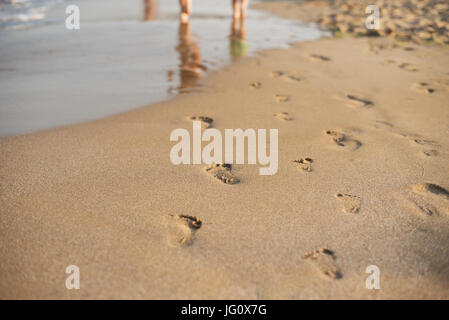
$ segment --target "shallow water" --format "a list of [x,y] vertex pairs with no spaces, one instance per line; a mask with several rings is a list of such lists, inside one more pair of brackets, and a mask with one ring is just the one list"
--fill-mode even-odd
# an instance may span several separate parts
[[40,22],[24,24],[20,30],[3,29],[0,34],[0,135],[13,135],[96,119],[166,99],[178,93],[191,90],[208,71],[217,69],[242,56],[253,55],[259,50],[271,48],[287,48],[290,43],[319,38],[323,34],[314,26],[308,26],[276,17],[267,13],[249,9],[247,19],[242,23],[231,18],[231,1],[217,0],[193,0],[193,17],[188,24],[180,24],[178,20],[178,0],[156,1],[152,11],[146,8],[143,0],[80,0],[69,3],[79,5],[81,13],[81,29],[74,31],[65,29],[65,3],[60,1],[52,2],[52,6],[46,8],[45,15]]

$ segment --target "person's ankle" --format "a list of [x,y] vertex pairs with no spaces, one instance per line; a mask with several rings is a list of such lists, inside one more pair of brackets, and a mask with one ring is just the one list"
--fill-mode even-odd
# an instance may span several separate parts
[[189,15],[186,13],[182,12],[180,15],[181,22],[183,23],[187,23],[189,20]]

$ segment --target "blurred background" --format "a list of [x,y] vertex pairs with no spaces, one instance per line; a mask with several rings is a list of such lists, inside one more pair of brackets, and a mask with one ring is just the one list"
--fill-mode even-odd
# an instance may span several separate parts
[[[272,48],[287,48],[291,43],[319,38],[322,34],[317,27],[280,18],[265,12],[249,9],[246,20],[233,21],[231,0],[193,0],[193,13],[188,24],[179,23],[179,0],[70,0],[0,0],[0,136],[13,135],[95,119],[125,111],[169,98],[177,94],[201,89],[199,80],[207,73],[242,57],[256,54],[260,50]],[[81,30],[67,30],[65,26],[65,9],[68,4],[78,5],[80,9]]]

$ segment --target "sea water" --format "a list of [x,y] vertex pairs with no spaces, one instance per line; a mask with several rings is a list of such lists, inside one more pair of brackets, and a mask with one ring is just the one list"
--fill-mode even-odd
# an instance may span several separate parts
[[[168,99],[180,93],[187,93],[198,88],[199,81],[208,73],[245,56],[256,55],[260,50],[274,48],[287,48],[295,42],[317,39],[323,35],[318,27],[280,18],[266,12],[250,9],[244,22],[232,20],[231,0],[193,0],[193,13],[188,24],[180,24],[178,0],[154,0],[150,9],[144,0],[0,0],[0,136],[14,135],[97,119]],[[80,30],[68,30],[65,25],[66,14],[65,9],[68,4],[76,4],[80,9]]]

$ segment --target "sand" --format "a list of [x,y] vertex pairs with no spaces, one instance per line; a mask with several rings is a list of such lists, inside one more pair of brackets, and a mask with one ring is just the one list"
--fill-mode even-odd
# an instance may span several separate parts
[[[444,299],[449,298],[449,173],[449,107],[448,47],[408,44],[390,45],[392,40],[372,38],[330,38],[297,44],[290,49],[266,51],[222,69],[203,80],[198,90],[167,101],[101,120],[20,136],[0,139],[0,174],[0,298],[79,299],[129,298],[144,299]],[[192,130],[191,116],[210,117],[214,128],[277,128],[279,132],[279,171],[273,176],[259,176],[258,165],[239,165],[205,170],[206,165],[173,165],[170,161],[170,132],[178,127]],[[80,290],[66,290],[67,265],[77,265],[80,269]],[[368,265],[376,265],[380,271],[380,290],[368,290],[365,285]],[[238,183],[226,184],[213,173],[217,170],[238,179]]]

